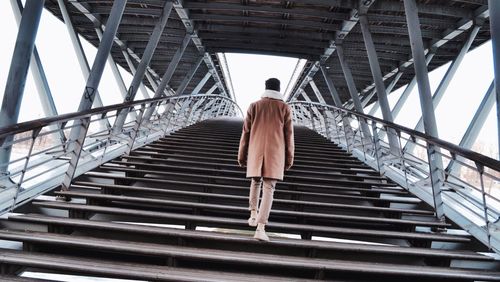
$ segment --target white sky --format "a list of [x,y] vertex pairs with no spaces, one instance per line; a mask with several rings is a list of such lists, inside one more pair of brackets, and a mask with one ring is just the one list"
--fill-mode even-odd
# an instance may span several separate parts
[[[468,53],[436,111],[440,139],[458,143],[493,78],[493,67],[491,45],[489,42]],[[37,46],[59,114],[76,111],[85,83],[65,26],[49,12],[44,9],[36,41]],[[232,80],[237,101],[245,114],[250,103],[259,99],[264,89],[264,81],[272,76],[281,80],[281,88],[283,93],[297,64],[296,58],[227,53],[226,57]],[[2,99],[16,37],[17,27],[9,1],[3,0],[0,4],[0,15],[2,39],[0,46],[0,99]],[[44,117],[33,80],[29,72],[19,121],[24,121]],[[497,137],[497,127],[495,119],[495,109],[490,112],[486,123],[481,132],[478,141],[486,145],[487,149],[481,153],[496,158],[498,154]],[[421,114],[417,88],[415,89],[395,122],[413,128]],[[114,104],[122,101],[116,82],[107,65],[99,89],[105,105]],[[434,91],[449,65],[446,65],[430,73],[431,86]],[[96,50],[93,46],[82,40],[89,64],[92,65]],[[404,88],[394,91],[388,98],[393,107]],[[130,85],[131,75],[119,67],[126,86]],[[142,95],[138,93],[138,99],[143,99]],[[380,117],[380,111],[375,114]]]

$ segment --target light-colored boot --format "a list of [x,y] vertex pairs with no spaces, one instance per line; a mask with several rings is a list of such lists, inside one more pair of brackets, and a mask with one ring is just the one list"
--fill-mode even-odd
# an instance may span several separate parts
[[265,231],[265,225],[260,223],[259,223],[255,233],[254,236],[254,238],[260,241],[270,241],[270,240]]
[[251,214],[249,219],[248,220],[248,225],[252,227],[256,227],[257,225],[257,211],[255,210],[251,210]]

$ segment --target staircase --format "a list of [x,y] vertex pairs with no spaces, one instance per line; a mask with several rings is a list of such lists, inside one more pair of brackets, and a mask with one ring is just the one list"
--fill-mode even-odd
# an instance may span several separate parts
[[[0,239],[22,243],[22,249],[3,249],[0,258],[2,281],[33,281],[13,276],[25,270],[153,281],[295,281],[299,280],[364,281],[500,281],[499,263],[486,248],[451,222],[437,221],[430,207],[320,135],[303,127],[295,127],[296,156],[294,166],[276,186],[275,199],[267,229],[271,242],[260,242],[252,239],[253,229],[247,225],[249,182],[236,160],[242,123],[239,119],[211,119],[185,128],[101,166],[75,179],[70,191],[44,195],[2,221],[4,229],[0,231]],[[54,194],[62,194],[72,198],[71,202],[54,202]]]

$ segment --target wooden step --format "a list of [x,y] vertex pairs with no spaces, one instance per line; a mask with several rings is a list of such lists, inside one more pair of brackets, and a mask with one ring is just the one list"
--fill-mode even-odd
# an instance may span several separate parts
[[[301,202],[305,202],[301,199],[306,197],[314,199],[316,203],[323,204],[332,202],[336,199],[342,199],[355,201],[357,203],[367,201],[365,202],[383,203],[388,204],[392,203],[415,204],[422,203],[418,198],[402,197],[398,197],[382,198],[357,195],[350,195],[331,193],[318,193],[303,191],[299,191],[283,189],[279,189],[274,191],[274,196],[275,200],[291,198]],[[220,194],[230,197],[234,195],[248,197],[249,190],[248,187],[231,186],[191,182],[173,181],[166,182],[161,182],[163,189],[159,189],[165,193],[181,193],[180,195],[187,193],[201,193],[211,195],[216,195]],[[105,184],[95,182],[77,181],[76,180],[73,185],[81,185],[89,187],[105,187]],[[147,189],[151,188],[156,189],[152,187],[133,185],[109,185],[109,187],[123,187],[123,189],[139,189],[143,188]],[[200,192],[194,192],[190,190],[182,189],[182,186],[186,186],[192,188],[198,188]],[[115,179],[115,177],[111,176],[107,179]],[[177,184],[175,185],[164,186],[166,184]],[[120,179],[128,180],[128,178],[122,177]],[[220,191],[220,193],[214,192],[215,191]]]
[[211,271],[163,266],[157,266],[149,264],[127,263],[92,258],[88,259],[78,257],[58,255],[53,255],[31,252],[24,252],[9,250],[2,250],[2,255],[0,255],[0,264],[17,265],[55,271],[75,273],[80,274],[101,276],[113,278],[130,279],[157,281],[211,281],[215,282],[222,281],[248,281],[257,282],[273,280],[280,281],[290,281],[289,278],[285,278],[274,276],[269,276],[233,273],[222,271]]
[[138,255],[159,257],[165,259],[172,258],[178,261],[202,261],[216,263],[222,266],[240,265],[256,269],[271,268],[275,271],[291,269],[300,269],[304,271],[319,272],[330,272],[330,275],[339,271],[351,273],[355,276],[368,274],[375,275],[392,275],[405,277],[442,278],[448,279],[452,278],[461,279],[483,279],[500,281],[500,272],[425,266],[419,266],[383,263],[363,262],[348,260],[331,260],[315,258],[302,258],[282,255],[258,254],[243,252],[163,245],[158,244],[122,241],[107,239],[90,238],[81,236],[69,235],[20,232],[10,231],[12,232],[0,232],[0,237],[15,240],[28,241],[32,243],[40,243],[52,246],[63,246],[87,250],[92,249],[101,252],[117,252]]
[[[140,169],[147,168],[152,170],[175,171],[193,171],[207,173],[212,174],[235,175],[244,178],[246,177],[246,172],[244,169],[240,168],[230,170],[226,169],[215,169],[205,168],[197,166],[188,166],[156,164],[150,164],[142,162],[126,161],[112,161],[108,163],[124,166],[132,166]],[[315,182],[329,182],[336,179],[343,178],[348,178],[352,180],[369,180],[388,181],[388,179],[384,177],[378,176],[372,176],[341,174],[334,174],[326,175],[331,178],[312,176],[301,176],[291,175],[287,172],[284,177],[284,181],[288,181],[299,180]]]
[[[278,182],[276,186],[276,190],[283,189],[299,191],[307,191],[323,193],[359,192],[365,194],[363,195],[376,194],[388,194],[398,196],[410,196],[407,192],[402,190],[378,188],[360,188],[339,186],[315,185],[287,184],[283,182]],[[172,175],[183,176],[191,180],[162,179],[146,177],[123,176],[104,172],[96,172],[92,171],[84,174],[86,176],[108,179],[113,179],[116,181],[127,181],[125,182],[135,181],[179,185],[202,185],[208,187],[213,183],[193,181],[192,178],[207,178],[207,176],[197,176],[192,174],[170,173]],[[249,179],[244,185],[224,184],[217,183],[215,186],[210,186],[215,188],[236,187],[245,187],[248,191],[250,184]],[[219,177],[219,179],[224,179],[223,177]]]
[[[146,151],[162,153],[173,153],[177,154],[198,155],[214,157],[234,158],[236,161],[238,156],[237,152],[229,153],[209,151],[202,148],[196,147],[189,147],[177,148],[163,149],[155,148],[149,145],[147,145],[140,148],[141,151]],[[317,162],[328,164],[332,163],[355,164],[364,164],[356,158],[352,157],[340,156],[334,158],[306,156],[304,155],[299,155],[294,157],[294,162],[300,163]]]
[[[197,201],[201,198],[206,199],[210,198],[224,200],[235,200],[248,205],[248,196],[241,196],[237,195],[187,191],[181,190],[144,187],[105,184],[90,182],[76,181],[71,187],[79,188],[94,187],[112,191],[110,194],[115,194],[117,190],[123,193],[130,192],[141,192],[142,195],[147,195],[148,193],[156,195],[168,195],[187,196]],[[340,204],[320,202],[304,201],[275,198],[273,204],[280,204],[292,206],[314,207],[347,210],[352,210],[388,213],[401,213],[427,215],[434,215],[434,211],[410,209],[394,208],[358,205],[352,204]]]
[[[384,225],[388,225],[395,226],[398,230],[401,225],[404,229],[407,226],[443,227],[449,227],[452,225],[441,222],[432,220],[413,220],[390,218],[348,215],[307,212],[301,212],[273,209],[271,212],[271,220],[276,221],[282,218],[286,219],[291,218],[292,222],[296,221],[307,220],[327,221],[330,226],[348,226],[356,223],[381,225],[382,230]],[[215,204],[200,203],[176,200],[170,200],[142,197],[138,197],[119,195],[109,195],[105,194],[66,191],[62,192],[56,192],[57,195],[64,195],[72,197],[77,197],[95,200],[100,200],[120,202],[127,202],[141,204],[158,205],[166,208],[177,207],[195,209],[201,214],[211,210],[223,211],[228,215],[225,217],[232,218],[237,213],[244,214],[246,217],[248,213],[248,207],[234,206]]]
[[[148,146],[157,148],[161,149],[165,149],[178,148],[178,149],[185,148],[189,149],[192,148],[202,148],[208,151],[220,152],[231,153],[237,153],[239,148],[236,146],[217,146],[205,144],[190,144],[189,142],[179,141],[177,142],[156,142],[148,144]],[[345,158],[356,159],[352,155],[344,151],[335,151],[337,152],[323,151],[320,152],[316,151],[304,150],[300,148],[295,148],[294,153],[295,156],[313,156],[322,157],[341,158]]]
[[[192,224],[210,227],[247,229],[252,229],[247,225],[247,220],[208,216],[193,215],[152,211],[147,211],[135,209],[108,207],[78,204],[58,202],[48,202],[34,201],[33,205],[40,207],[63,210],[107,214],[132,216],[148,218],[161,219],[164,223],[166,219],[171,224]],[[297,234],[302,234],[307,233],[307,237],[314,236],[346,235],[363,236],[377,238],[394,238],[418,241],[464,242],[471,241],[468,237],[453,235],[447,235],[430,233],[410,232],[380,230],[356,228],[351,228],[324,226],[304,224],[279,223],[271,222],[266,227],[267,231]]]
[[[243,246],[240,248],[251,252],[263,243],[255,240],[249,235],[241,235],[211,231],[201,231],[177,229],[172,228],[146,225],[141,224],[110,222],[95,220],[90,220],[55,217],[40,215],[10,215],[9,220],[14,221],[55,226],[61,226],[75,228],[81,230],[101,230],[108,234],[116,233],[125,234],[138,234],[142,237],[154,235],[165,238],[181,238],[188,245],[192,246],[196,242],[203,242],[203,245],[215,248],[228,244]],[[412,257],[457,260],[494,261],[492,257],[487,256],[470,251],[446,250],[424,248],[376,245],[353,243],[329,242],[324,241],[292,239],[273,237],[271,241],[264,244],[267,248],[269,252],[278,248],[286,250],[290,250],[290,253],[300,255],[292,250],[308,250],[302,254],[307,255],[314,252],[317,256],[324,257],[340,252],[344,254],[374,254],[401,257]],[[165,239],[165,243],[172,242]]]
[[[214,143],[213,140],[199,139],[189,139],[172,135],[160,139],[154,142],[154,144],[171,145],[184,145],[188,144],[194,146],[206,146],[212,148],[220,148],[233,149],[238,151],[239,147],[239,143],[236,144],[228,142],[229,143]],[[324,152],[329,153],[341,153],[348,154],[345,150],[337,147],[329,148],[323,148],[319,149],[312,147],[305,146],[301,146],[297,144],[295,147],[295,151],[305,152],[322,153]]]
[[[174,158],[187,160],[208,161],[221,162],[219,163],[238,165],[237,160],[233,158],[215,157],[199,156],[191,154],[165,153],[161,153],[144,150],[139,148],[130,153],[133,156],[148,156],[155,157]],[[335,170],[335,168],[356,169],[362,170],[373,171],[373,169],[363,164],[356,164],[334,163],[307,162],[300,162],[298,163],[294,162],[292,168],[314,169],[318,170],[325,169],[330,169]]]
[[[144,157],[128,155],[125,155],[120,158],[126,161],[128,160],[137,162],[142,161],[142,163],[150,163],[181,164],[193,166],[204,167],[209,166],[220,169],[225,169],[235,171],[245,171],[245,169],[235,164],[224,163],[209,161],[194,161],[175,159],[158,158],[150,157]],[[287,171],[286,175],[304,174],[311,175],[329,176],[346,175],[359,175],[376,176],[380,176],[379,172],[373,170],[357,169],[329,168],[329,171],[322,171],[317,168],[314,170],[307,170],[301,169],[295,164],[289,171]]]

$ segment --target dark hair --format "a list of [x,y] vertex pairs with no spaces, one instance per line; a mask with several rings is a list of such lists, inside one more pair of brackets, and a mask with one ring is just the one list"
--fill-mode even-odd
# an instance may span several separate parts
[[280,91],[280,81],[278,79],[274,78],[271,78],[265,81],[265,85],[266,89],[278,91]]

